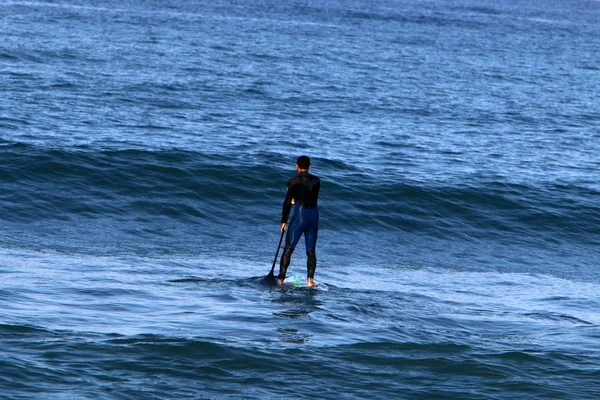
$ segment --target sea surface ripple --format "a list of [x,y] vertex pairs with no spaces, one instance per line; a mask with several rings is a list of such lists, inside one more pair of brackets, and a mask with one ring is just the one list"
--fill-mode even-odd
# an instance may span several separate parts
[[[600,247],[599,122],[600,1],[587,0],[532,2],[517,1],[313,0],[170,0],[166,1],[8,0],[0,2],[0,398],[5,399],[516,399],[597,399],[600,392]],[[308,153],[321,180],[317,289],[293,286],[306,275],[303,242],[293,256],[287,286],[267,287],[262,282],[275,257],[285,182],[293,175],[295,158]]]

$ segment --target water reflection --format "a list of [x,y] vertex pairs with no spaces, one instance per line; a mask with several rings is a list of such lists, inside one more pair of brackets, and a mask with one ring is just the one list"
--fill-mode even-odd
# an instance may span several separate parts
[[309,333],[311,323],[310,318],[310,314],[321,309],[323,303],[320,298],[321,296],[318,289],[291,286],[289,287],[281,287],[273,298],[272,302],[281,305],[281,310],[273,313],[274,316],[280,318],[280,322],[276,330],[279,335],[282,342],[294,344],[304,344],[310,340],[313,334]]

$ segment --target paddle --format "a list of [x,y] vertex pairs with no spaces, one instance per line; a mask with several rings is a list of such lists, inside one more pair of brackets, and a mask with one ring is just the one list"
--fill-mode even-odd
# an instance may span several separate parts
[[275,285],[276,281],[274,275],[274,271],[278,256],[278,255],[284,235],[285,231],[285,229],[281,230],[281,234],[277,248],[275,256],[272,267],[268,275],[264,278],[264,282],[271,285]]

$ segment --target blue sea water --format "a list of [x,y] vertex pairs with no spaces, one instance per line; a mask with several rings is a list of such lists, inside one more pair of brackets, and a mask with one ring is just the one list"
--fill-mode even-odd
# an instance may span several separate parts
[[[73,0],[17,1],[0,1],[0,399],[597,399],[600,395],[600,97],[600,1],[352,0],[167,0]],[[275,255],[285,183],[294,173],[295,158],[307,153],[322,181],[316,288],[261,286]],[[292,259],[289,275],[306,275],[302,242]]]

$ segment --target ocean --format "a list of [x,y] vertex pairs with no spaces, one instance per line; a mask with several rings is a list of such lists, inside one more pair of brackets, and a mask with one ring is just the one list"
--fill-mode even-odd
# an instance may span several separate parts
[[[594,399],[600,398],[600,1],[585,0],[547,1],[503,0],[162,0],[1,0],[0,7],[0,399]],[[263,285],[277,251],[282,202],[297,156],[310,155],[313,173],[321,177],[317,288]],[[306,258],[301,240],[287,274],[292,281],[306,278]]]

